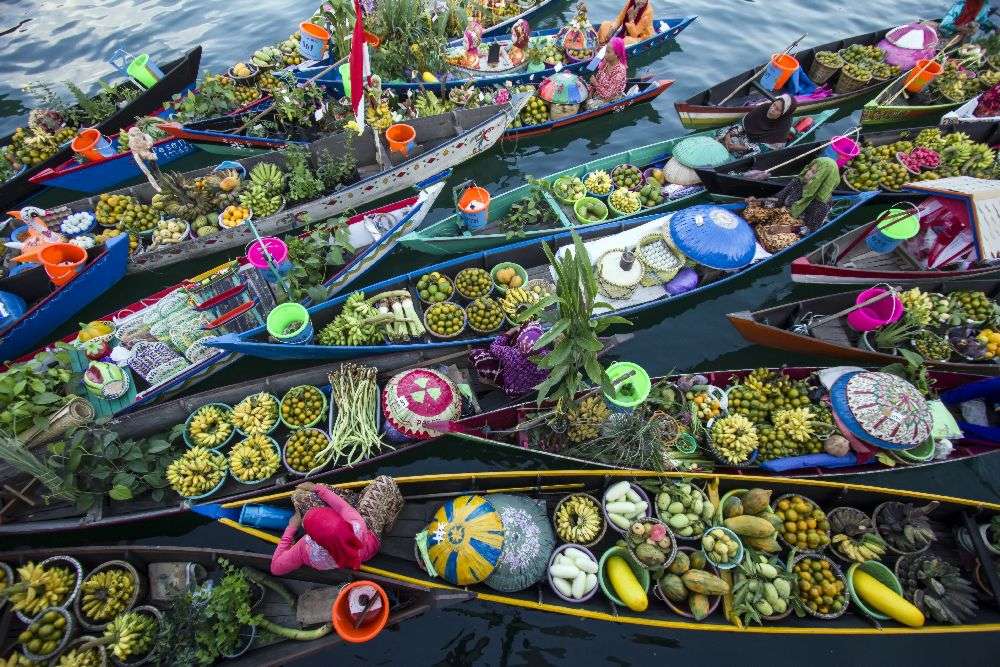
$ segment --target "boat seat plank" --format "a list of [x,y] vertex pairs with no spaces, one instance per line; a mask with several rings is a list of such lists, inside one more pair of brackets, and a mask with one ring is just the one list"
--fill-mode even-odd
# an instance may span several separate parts
[[845,324],[843,318],[827,323],[813,329],[813,333],[815,338],[842,345],[853,346],[855,337],[851,335],[852,333]]

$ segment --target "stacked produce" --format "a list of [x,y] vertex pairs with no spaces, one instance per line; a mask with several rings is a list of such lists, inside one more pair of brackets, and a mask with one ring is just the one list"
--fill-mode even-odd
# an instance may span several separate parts
[[322,345],[354,346],[378,344],[384,342],[386,337],[384,329],[380,325],[387,319],[366,300],[363,292],[354,292],[346,299],[340,313],[329,323],[321,329],[317,336],[317,342]]
[[461,295],[468,299],[474,299],[488,295],[493,290],[492,279],[486,270],[478,268],[467,268],[460,271],[455,278],[455,288]]
[[286,178],[281,169],[272,163],[262,162],[254,166],[249,175],[249,182],[240,194],[240,202],[244,209],[252,210],[258,218],[267,217],[276,213],[283,204],[283,196],[286,185]]
[[555,556],[548,570],[552,584],[564,597],[580,600],[595,590],[598,584],[597,578],[598,564],[591,555],[574,547],[570,547],[563,550]]
[[701,542],[702,550],[706,557],[712,564],[721,568],[729,568],[738,564],[742,555],[741,542],[729,531],[716,527],[708,530],[703,536]]
[[469,325],[475,332],[488,333],[499,329],[504,319],[504,314],[499,304],[494,299],[487,297],[481,297],[472,301],[466,309]]
[[96,646],[88,647],[82,644],[71,648],[65,652],[60,654],[56,663],[56,667],[101,667],[106,662],[105,657],[106,654],[101,652],[101,648]]
[[513,128],[536,125],[547,122],[550,118],[548,104],[535,94],[530,98],[525,106],[511,124]]
[[841,508],[840,512],[830,514],[829,520],[832,537],[831,541],[832,549],[841,557],[852,562],[864,562],[870,560],[881,560],[886,551],[886,543],[878,535],[869,517],[853,508]]
[[580,178],[574,176],[557,179],[553,185],[553,191],[559,198],[571,201],[575,201],[586,195],[586,187]]
[[280,401],[280,413],[282,421],[292,429],[312,426],[321,418],[326,406],[326,398],[322,391],[313,385],[299,385],[288,390]]
[[723,502],[722,511],[722,525],[734,532],[747,547],[769,553],[776,553],[782,549],[776,539],[779,528],[782,524],[780,517],[772,511],[770,504],[771,492],[757,487],[744,492],[730,494]]
[[806,556],[797,561],[792,568],[798,580],[798,597],[808,610],[815,614],[826,615],[839,615],[848,604],[848,599],[844,577],[830,560],[822,557]]
[[435,303],[447,300],[450,298],[454,290],[453,285],[450,279],[435,271],[421,276],[417,282],[416,288],[422,301],[429,303]]
[[29,653],[39,657],[47,657],[52,655],[63,643],[69,629],[67,625],[67,618],[64,611],[54,609],[50,609],[36,619],[23,631],[18,636],[18,641]]
[[189,449],[176,459],[168,466],[166,476],[172,488],[180,495],[186,497],[195,497],[203,495],[211,491],[221,484],[227,473],[227,457],[220,452],[197,446]]
[[241,432],[246,435],[259,435],[269,433],[278,424],[278,400],[272,395],[265,392],[260,392],[243,398],[233,409],[230,418],[233,425]]
[[654,207],[662,203],[663,199],[661,186],[659,182],[652,178],[651,182],[647,182],[639,191],[639,195],[641,199],[642,206],[646,208]]
[[703,552],[694,550],[688,551],[680,550],[674,560],[659,578],[657,584],[660,591],[668,600],[676,604],[686,604],[695,621],[701,621],[709,615],[712,607],[711,598],[723,595],[730,591],[730,585],[718,576],[716,572],[711,570]]
[[913,504],[890,501],[881,506],[875,513],[874,520],[880,537],[893,549],[898,553],[915,553],[925,550],[938,536],[928,516],[938,505],[933,502],[923,506],[917,506]]
[[152,240],[154,244],[174,244],[184,240],[187,235],[189,228],[188,224],[182,221],[174,219],[161,219],[157,224],[153,232]]
[[590,495],[581,494],[569,496],[562,500],[557,506],[554,517],[556,535],[565,542],[587,545],[598,539],[604,530],[605,522],[597,503]]
[[80,609],[87,621],[101,623],[109,621],[127,608],[135,596],[137,583],[134,576],[128,571],[120,567],[109,567],[86,576],[81,586]]
[[813,501],[798,494],[793,494],[779,500],[775,508],[775,513],[782,523],[781,537],[791,546],[804,551],[817,551],[829,544],[831,539],[829,523],[823,510]]
[[448,338],[456,336],[464,330],[466,321],[466,314],[462,307],[450,302],[442,302],[430,306],[425,312],[425,318],[427,329],[436,336]]
[[601,395],[590,395],[582,400],[571,410],[567,413],[566,418],[568,423],[566,433],[571,442],[579,443],[591,440],[599,434],[601,426],[607,421],[611,414],[606,402]]
[[214,449],[223,445],[228,441],[232,434],[234,429],[232,418],[232,411],[226,406],[219,404],[208,404],[194,411],[188,421],[186,429],[188,440],[193,446]]
[[638,562],[648,569],[659,569],[668,565],[672,562],[676,547],[673,537],[668,527],[661,521],[650,518],[645,518],[633,522],[625,534],[626,543],[630,553]]
[[278,471],[280,464],[278,454],[271,438],[262,434],[253,434],[233,446],[228,456],[229,469],[237,480],[247,483],[258,482],[268,479]]
[[609,202],[612,207],[621,214],[628,215],[638,212],[642,206],[642,198],[638,192],[623,187],[619,187],[610,193]]
[[627,481],[621,481],[607,489],[603,498],[604,510],[609,522],[620,532],[630,531],[637,520],[648,516],[648,503],[633,485]]
[[600,196],[610,194],[613,185],[611,177],[606,170],[597,170],[590,173],[585,177],[584,182],[588,192]]
[[749,462],[757,449],[759,440],[757,429],[751,421],[739,413],[717,418],[712,425],[710,432],[713,452],[724,462],[737,465]]
[[5,155],[6,159],[16,167],[24,166],[32,167],[45,161],[57,153],[60,146],[66,142],[72,140],[77,133],[77,129],[72,127],[62,127],[51,130],[46,126],[39,123],[33,127],[29,124],[29,128],[17,127],[12,135],[10,149]]
[[717,510],[701,489],[687,482],[675,483],[666,483],[661,485],[656,496],[656,505],[658,514],[680,538],[697,538],[701,536]]
[[105,629],[101,641],[107,645],[114,657],[121,661],[132,659],[145,655],[151,651],[157,635],[158,625],[156,618],[150,614],[139,611],[130,611],[116,617]]
[[0,590],[18,612],[30,617],[49,607],[59,607],[65,605],[73,591],[76,583],[76,575],[69,567],[54,564],[46,566],[39,563],[30,562],[17,568],[18,582]]
[[796,594],[796,578],[786,570],[776,557],[759,554],[747,556],[737,569],[734,577],[733,594],[733,613],[745,624],[753,623],[760,624],[769,617],[782,617],[792,610],[802,609],[802,604]]
[[962,576],[961,571],[956,565],[943,560],[938,556],[928,554],[902,559],[899,568],[899,580],[903,587],[905,597],[917,607],[923,615],[940,623],[961,624],[975,616],[978,610],[975,591],[970,582]]
[[519,288],[524,284],[524,280],[514,267],[508,266],[495,271],[494,280],[497,286],[506,289]]
[[328,447],[329,440],[323,432],[313,428],[304,428],[293,432],[286,442],[284,452],[285,460],[291,469],[302,474],[305,474],[327,463],[318,456]]
[[635,166],[627,164],[622,164],[612,170],[612,179],[613,183],[616,188],[624,188],[632,190],[637,190],[641,187],[643,178],[641,170]]
[[336,420],[332,428],[330,445],[318,456],[324,460],[330,453],[339,464],[350,465],[366,460],[380,452],[384,445],[378,431],[378,407],[379,393],[376,368],[354,364],[344,364],[328,375],[333,403],[338,407]]

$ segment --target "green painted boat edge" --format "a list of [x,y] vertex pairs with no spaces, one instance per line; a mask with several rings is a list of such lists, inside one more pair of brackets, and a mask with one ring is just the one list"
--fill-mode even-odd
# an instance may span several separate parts
[[931,116],[940,116],[965,104],[965,102],[950,102],[945,104],[929,105],[878,105],[873,100],[862,108],[861,123],[863,127],[869,126],[888,125],[918,121],[925,121]]
[[[562,224],[561,228],[549,228],[526,231],[524,235],[515,239],[510,239],[504,234],[470,234],[461,228],[458,215],[454,214],[411,233],[399,241],[399,245],[418,252],[431,255],[466,254],[488,249],[515,240],[536,238],[577,226],[577,222],[547,193],[546,200],[554,209]],[[659,158],[681,140],[696,136],[714,136],[714,131],[706,130],[676,137],[599,158],[549,175],[540,179],[550,183],[564,176],[585,174],[596,169],[610,169],[622,163],[646,164]],[[489,216],[492,221],[506,214],[512,204],[524,198],[530,192],[531,184],[525,184],[491,198]],[[695,201],[705,193],[699,192],[688,196],[664,202],[658,206],[640,210],[636,215],[645,215],[670,212]],[[837,108],[819,111],[813,119],[813,126],[795,138],[789,145],[794,145],[810,137],[820,127],[836,114]]]

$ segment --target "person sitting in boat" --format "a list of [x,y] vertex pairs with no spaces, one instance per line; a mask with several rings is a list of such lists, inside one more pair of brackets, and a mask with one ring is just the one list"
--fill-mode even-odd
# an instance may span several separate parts
[[[379,476],[372,481],[357,500],[358,509],[325,485],[306,482],[299,484],[293,495],[295,510],[272,557],[271,572],[276,576],[287,574],[305,565],[319,570],[342,568],[358,570],[362,564],[378,553],[381,544],[380,535],[391,525],[402,506],[402,497],[394,480],[386,476]],[[300,526],[304,528],[306,535],[296,542],[295,537]]]
[[512,43],[507,54],[512,66],[516,66],[521,64],[525,60],[530,38],[530,26],[527,20],[520,19],[513,24],[511,32]]
[[730,153],[736,157],[742,157],[761,152],[765,147],[773,149],[783,147],[787,142],[787,138],[793,123],[797,103],[793,97],[786,93],[770,102],[763,102],[747,113],[739,123],[720,129],[715,138],[722,143]]
[[600,63],[597,71],[590,80],[588,86],[590,94],[588,98],[587,105],[594,107],[601,106],[620,98],[626,89],[627,81],[627,59],[624,40],[619,37],[614,37],[606,48],[604,57]]
[[989,17],[990,9],[988,0],[956,0],[938,25],[938,29],[941,34],[950,38],[955,35],[961,35],[965,40],[973,37],[980,29],[987,33],[996,29]]
[[791,217],[801,222],[808,229],[803,231],[813,232],[820,228],[827,220],[832,206],[832,194],[841,181],[840,172],[836,162],[829,157],[821,157],[813,160],[774,197],[774,206],[787,209]]
[[615,20],[602,22],[598,35],[600,45],[608,43],[612,37],[619,35],[623,37],[626,47],[654,36],[653,19],[653,10],[649,0],[628,0]]
[[468,69],[479,69],[480,59],[479,47],[482,41],[483,27],[476,16],[472,16],[469,21],[464,32],[465,54],[462,61],[462,66]]

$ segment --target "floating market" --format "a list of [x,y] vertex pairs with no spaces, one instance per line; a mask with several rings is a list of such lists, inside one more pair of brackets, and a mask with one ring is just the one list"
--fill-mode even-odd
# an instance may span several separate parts
[[170,16],[148,6],[147,29],[101,15],[72,8],[44,38],[32,16],[0,33],[6,81],[0,88],[0,560],[0,667],[52,667],[485,663],[565,664],[674,658],[718,664],[760,654],[776,665],[810,662],[989,663],[1000,649],[1000,50],[1000,15],[988,0],[814,8],[790,2],[656,6],[649,0],[339,0],[241,5],[225,16],[181,1]]

